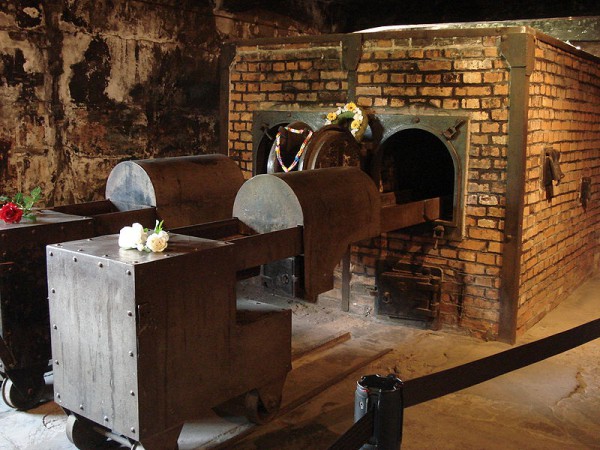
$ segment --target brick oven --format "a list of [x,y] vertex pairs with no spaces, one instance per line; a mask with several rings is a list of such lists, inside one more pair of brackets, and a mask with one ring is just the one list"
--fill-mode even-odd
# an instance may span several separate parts
[[432,223],[400,229],[351,246],[349,271],[342,268],[338,286],[329,296],[349,294],[353,311],[371,310],[396,317],[409,317],[435,325],[452,327],[477,336],[511,342],[553,308],[598,267],[600,235],[598,184],[600,180],[600,59],[528,27],[478,28],[468,26],[452,28],[404,28],[377,32],[244,41],[225,49],[228,82],[223,83],[223,145],[248,176],[265,172],[277,127],[300,122],[314,131],[323,127],[326,113],[352,100],[368,114],[370,125],[362,142],[361,167],[370,174],[385,199],[399,203],[435,196],[441,198],[440,218]]

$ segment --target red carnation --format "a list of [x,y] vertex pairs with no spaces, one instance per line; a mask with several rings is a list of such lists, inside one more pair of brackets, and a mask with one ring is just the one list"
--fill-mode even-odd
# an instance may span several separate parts
[[11,202],[7,202],[9,203],[4,204],[0,210],[0,219],[7,223],[19,223],[21,219],[23,214],[23,210],[16,204]]

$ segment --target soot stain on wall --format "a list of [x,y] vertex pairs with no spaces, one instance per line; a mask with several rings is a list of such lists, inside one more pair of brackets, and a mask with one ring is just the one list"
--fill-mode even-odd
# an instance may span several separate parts
[[[213,2],[192,0],[177,2],[119,0],[99,1],[87,0],[0,0],[0,124],[2,192],[10,195],[19,191],[28,192],[35,186],[43,186],[45,200],[44,206],[102,199],[106,180],[111,169],[122,160],[219,152],[219,122],[220,86],[218,61],[223,42],[229,39],[254,37],[250,21],[258,19],[252,14],[238,18],[235,14],[215,16]],[[288,26],[290,35],[300,28],[296,22],[277,16],[276,27],[260,26],[262,33],[285,34]]]
[[108,46],[101,38],[97,37],[90,42],[90,44],[84,54],[84,58],[82,62],[77,63],[72,66],[73,75],[69,84],[69,88],[71,97],[76,104],[84,105],[88,107],[103,107],[111,103],[105,92],[108,85],[111,68],[111,58]]

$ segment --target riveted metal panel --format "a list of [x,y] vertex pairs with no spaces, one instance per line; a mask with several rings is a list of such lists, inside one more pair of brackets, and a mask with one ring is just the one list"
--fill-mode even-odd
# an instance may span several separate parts
[[137,344],[136,337],[135,273],[133,264],[106,256],[89,254],[89,248],[95,241],[48,247],[48,274],[55,398],[59,405],[111,429],[138,428]]
[[230,329],[235,320],[235,261],[231,254],[232,244],[173,234],[166,252],[150,253],[119,249],[115,235],[48,246],[48,271],[56,400],[62,407],[75,412],[119,434],[141,442],[167,432],[202,411],[222,401],[223,388],[207,389],[219,376],[229,371]]

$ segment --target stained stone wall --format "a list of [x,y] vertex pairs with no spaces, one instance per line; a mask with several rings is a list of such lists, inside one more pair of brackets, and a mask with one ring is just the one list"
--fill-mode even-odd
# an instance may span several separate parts
[[219,58],[223,42],[228,39],[262,36],[283,36],[312,31],[291,20],[265,13],[259,20],[250,13],[215,13],[210,1],[54,0],[7,0],[0,2],[0,192],[12,194],[40,185],[44,191],[46,205],[89,201],[104,198],[105,180],[113,166],[125,159],[209,153],[219,152]]

